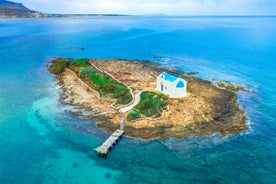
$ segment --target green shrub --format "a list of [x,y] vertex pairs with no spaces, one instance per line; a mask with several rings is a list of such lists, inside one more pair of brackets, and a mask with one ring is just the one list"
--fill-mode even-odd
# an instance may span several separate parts
[[49,68],[49,70],[51,73],[58,74],[64,72],[64,71],[68,64],[68,61],[65,59],[58,59],[54,61],[53,61]]
[[90,64],[88,62],[90,61],[87,59],[71,59],[69,62],[70,65],[78,65],[84,67],[86,67]]
[[95,85],[90,87],[92,87],[99,92],[100,96],[104,98],[112,98],[117,99],[116,106],[123,105],[130,103],[132,101],[132,97],[129,89],[124,85],[114,80],[113,78],[106,74],[97,70],[89,65],[88,60],[83,59],[80,59],[76,60],[71,60],[69,65],[72,66],[79,66],[78,71],[74,71],[78,74],[79,77],[84,77],[90,80],[90,81]]
[[140,118],[140,114],[139,110],[135,109],[133,109],[133,110],[129,112],[127,116],[127,120],[130,121],[135,120]]
[[50,73],[58,74],[64,72],[65,68],[67,67],[71,69],[76,73],[78,77],[89,79],[94,84],[92,88],[99,92],[100,96],[106,98],[112,98],[117,99],[116,106],[123,105],[130,103],[132,101],[132,97],[129,89],[124,85],[114,80],[113,78],[106,74],[99,71],[91,66],[90,67],[89,60],[87,59],[58,59],[54,61],[53,62],[49,68]]
[[125,93],[124,95],[119,97],[117,100],[116,104],[115,105],[123,104],[127,104],[131,102],[132,101],[132,97],[130,93]]
[[[162,94],[155,93],[155,92],[146,91],[141,94],[141,99],[138,105],[137,104],[134,108],[128,115],[130,115],[130,118],[127,118],[132,120],[142,117],[140,116],[151,117],[156,118],[161,116],[163,110],[165,110],[168,104],[168,98],[166,95]],[[139,113],[138,115],[135,113]]]

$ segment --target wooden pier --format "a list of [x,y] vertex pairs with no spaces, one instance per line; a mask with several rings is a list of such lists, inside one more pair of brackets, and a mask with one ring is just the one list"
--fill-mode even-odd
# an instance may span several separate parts
[[120,129],[117,129],[104,143],[100,146],[94,149],[94,150],[98,152],[99,155],[103,155],[104,156],[108,154],[108,153],[113,147],[120,139],[121,137],[124,133],[124,118],[121,118],[120,125]]
[[117,129],[102,145],[94,149],[94,150],[98,152],[99,155],[107,155],[108,153],[113,147],[120,139],[121,135],[122,136],[124,132],[124,130],[121,130]]

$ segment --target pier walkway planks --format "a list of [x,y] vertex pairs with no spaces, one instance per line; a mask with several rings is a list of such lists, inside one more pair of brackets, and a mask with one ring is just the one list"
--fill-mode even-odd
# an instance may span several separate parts
[[117,129],[102,145],[94,149],[94,150],[98,152],[98,154],[103,155],[107,155],[109,151],[119,140],[122,135],[123,135],[124,131],[122,130]]

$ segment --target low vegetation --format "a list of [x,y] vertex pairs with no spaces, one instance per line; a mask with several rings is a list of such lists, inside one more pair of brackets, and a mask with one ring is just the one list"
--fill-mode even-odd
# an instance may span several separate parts
[[156,118],[161,116],[163,111],[167,108],[168,102],[168,98],[166,95],[158,93],[147,91],[143,91],[145,92],[141,93],[141,99],[138,105],[133,108],[129,113],[127,117],[127,120],[130,121],[145,117],[149,117]]
[[92,88],[96,90],[100,95],[103,98],[110,98],[117,99],[115,106],[124,105],[130,103],[132,100],[132,96],[129,89],[123,84],[118,82],[108,75],[102,72],[101,72],[94,68],[89,64],[89,60],[83,59],[56,59],[49,68],[50,72],[57,74],[64,72],[64,71],[66,67],[70,69],[76,73],[80,78]]
[[64,72],[65,68],[69,65],[69,63],[68,59],[56,59],[58,60],[54,60],[49,67],[50,68],[48,68],[51,73],[55,74],[59,74],[63,72]]

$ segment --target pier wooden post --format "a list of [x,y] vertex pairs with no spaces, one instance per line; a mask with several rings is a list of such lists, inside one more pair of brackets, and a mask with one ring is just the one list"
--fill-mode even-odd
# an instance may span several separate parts
[[124,130],[124,123],[125,119],[123,118],[121,118],[120,125],[120,130]]

